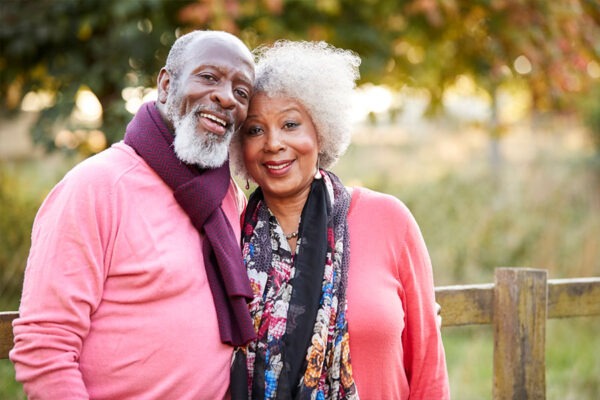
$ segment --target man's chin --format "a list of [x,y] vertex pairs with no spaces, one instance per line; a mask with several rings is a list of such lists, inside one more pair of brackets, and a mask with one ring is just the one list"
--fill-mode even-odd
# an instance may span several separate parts
[[227,159],[228,153],[228,146],[224,144],[216,143],[206,146],[199,146],[197,144],[191,144],[178,142],[176,137],[174,145],[174,149],[177,156],[180,160],[188,164],[197,165],[203,168],[217,168],[223,165]]
[[176,155],[182,161],[189,164],[198,165],[203,168],[217,168],[223,165],[227,158],[228,154],[229,143],[234,133],[230,128],[222,135],[203,129],[193,118],[189,117],[184,119],[176,125],[175,139],[173,144]]
[[206,131],[208,132],[198,132],[195,134],[200,135],[205,135],[208,140],[215,144],[220,144],[224,143],[228,140],[231,135],[227,132],[223,134],[213,133],[215,132]]

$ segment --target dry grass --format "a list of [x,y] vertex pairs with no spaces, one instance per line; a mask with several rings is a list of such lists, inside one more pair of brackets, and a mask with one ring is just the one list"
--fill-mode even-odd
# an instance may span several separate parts
[[[500,164],[490,165],[490,142],[485,132],[478,127],[460,126],[451,122],[423,123],[401,128],[388,126],[360,128],[351,147],[334,169],[347,185],[361,185],[396,195],[409,206],[420,225],[432,257],[436,285],[447,285],[492,282],[494,267],[517,266],[548,269],[550,278],[600,276],[600,168],[586,137],[573,120],[555,120],[514,127],[498,144],[503,159]],[[547,399],[592,399],[600,390],[600,362],[595,354],[600,345],[600,318],[549,321],[547,339]],[[490,327],[468,327],[464,328],[446,328],[443,332],[454,399],[471,400],[491,398],[493,346]],[[9,362],[4,360],[0,365],[0,399],[23,399]],[[28,177],[49,173],[43,164],[28,168]],[[55,182],[47,179],[38,181],[40,194]]]
[[[448,133],[441,124],[410,131],[387,128],[365,129],[335,169],[347,184],[358,184],[395,195],[408,205],[421,227],[431,255],[437,285],[446,285],[493,282],[494,267],[513,266],[548,269],[550,278],[600,276],[600,169],[585,135],[569,120],[555,120],[550,123],[516,127],[499,142],[502,162],[491,164],[490,139],[477,127],[467,127]],[[593,399],[600,390],[600,364],[594,350],[600,347],[600,317],[574,320],[551,320],[547,327],[547,399]],[[453,398],[463,400],[490,399],[492,391],[492,356],[493,342],[491,326],[447,328],[443,331]]]

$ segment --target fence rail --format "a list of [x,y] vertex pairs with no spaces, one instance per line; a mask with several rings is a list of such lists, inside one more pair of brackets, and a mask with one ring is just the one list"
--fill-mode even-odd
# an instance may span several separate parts
[[[440,286],[436,288],[436,299],[442,307],[443,326],[453,326],[487,324],[493,324],[493,316],[494,284],[476,284],[472,285]],[[591,278],[559,279],[552,279],[547,281],[548,290],[547,313],[548,318],[563,318],[589,316],[600,316],[600,276]]]
[[[548,280],[546,270],[523,268],[496,268],[494,284],[448,286],[436,288],[436,298],[442,309],[443,327],[484,324],[494,325],[494,373],[493,396],[494,400],[507,399],[545,399],[545,342],[546,320],[550,318],[562,318],[588,316],[600,316],[600,277],[552,280]],[[0,312],[0,359],[6,358],[13,345],[12,321],[18,316],[18,312]]]
[[600,277],[552,280],[547,280],[547,271],[538,269],[518,268],[496,268],[494,284],[454,286],[436,288],[436,298],[442,309],[443,326],[490,324],[494,326],[493,377],[493,400],[508,399],[546,399],[545,368],[545,342],[546,322],[547,318],[562,318],[600,315]]

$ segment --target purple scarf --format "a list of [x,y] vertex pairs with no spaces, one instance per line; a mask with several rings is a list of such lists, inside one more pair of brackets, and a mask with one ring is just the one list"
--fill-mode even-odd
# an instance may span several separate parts
[[249,313],[247,303],[253,296],[245,267],[242,261],[240,248],[236,240],[231,226],[220,206],[228,190],[230,183],[230,174],[228,162],[216,169],[201,169],[197,166],[186,164],[178,159],[172,148],[174,136],[165,125],[158,110],[153,102],[144,103],[127,127],[124,142],[133,148],[173,191],[175,199],[188,216],[199,233],[204,233],[206,237],[203,241],[203,255],[208,280],[217,314],[221,342],[235,346],[240,346],[255,338],[256,334]]

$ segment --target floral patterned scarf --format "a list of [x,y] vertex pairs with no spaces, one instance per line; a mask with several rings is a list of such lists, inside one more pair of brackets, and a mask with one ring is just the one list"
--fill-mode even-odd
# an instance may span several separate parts
[[260,399],[359,399],[352,375],[349,350],[349,338],[346,316],[346,288],[349,260],[349,236],[347,223],[350,195],[335,175],[321,170],[322,179],[314,180],[301,216],[296,255],[292,254],[282,229],[266,205],[260,187],[250,197],[242,228],[242,252],[255,297],[249,306],[258,338],[245,347],[237,348],[234,354],[231,379],[231,395],[233,400]]

